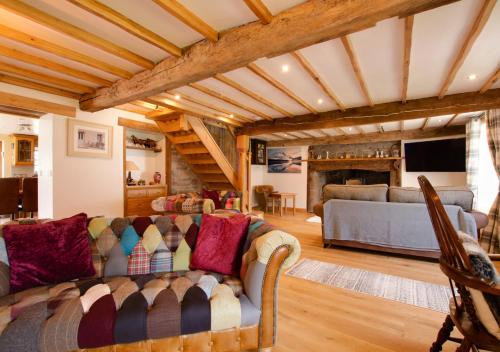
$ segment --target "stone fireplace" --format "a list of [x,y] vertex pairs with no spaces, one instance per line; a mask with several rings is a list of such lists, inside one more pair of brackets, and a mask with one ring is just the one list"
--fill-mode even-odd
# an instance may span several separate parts
[[[401,177],[400,170],[400,158],[392,153],[395,149],[399,151],[400,145],[392,142],[387,143],[378,143],[351,145],[341,145],[311,146],[309,152],[310,155],[308,165],[308,182],[307,207],[310,212],[313,206],[321,201],[322,191],[323,186],[327,184],[378,184],[383,183],[393,186],[399,186]],[[375,157],[377,151],[385,156],[382,158]]]

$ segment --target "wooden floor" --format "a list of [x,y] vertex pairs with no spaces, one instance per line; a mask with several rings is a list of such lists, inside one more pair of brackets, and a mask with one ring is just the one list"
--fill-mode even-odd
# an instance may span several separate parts
[[[324,285],[283,275],[279,285],[279,310],[277,346],[272,351],[345,351],[396,351],[401,352],[428,351],[446,315],[431,310]],[[426,261],[378,254],[373,252],[338,249],[322,249],[320,224],[309,223],[304,220],[312,214],[298,213],[295,217],[291,216],[282,217],[265,214],[266,220],[297,237],[302,245],[302,257],[313,259],[435,283],[447,285],[448,281],[440,271],[437,262]],[[455,351],[457,344],[448,342],[442,351]]]

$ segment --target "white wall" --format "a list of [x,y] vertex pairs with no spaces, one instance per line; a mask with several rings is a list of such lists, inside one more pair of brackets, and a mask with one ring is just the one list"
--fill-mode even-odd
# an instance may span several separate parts
[[[267,173],[267,165],[252,165],[251,170],[251,189],[253,190],[255,185],[260,185],[264,184],[273,186],[276,191],[297,193],[296,200],[296,207],[304,210],[307,206],[307,163],[303,161],[301,173]],[[301,147],[302,159],[307,159],[308,155],[308,147]]]
[[[405,158],[403,160],[401,166],[401,182],[403,187],[419,187],[417,177],[424,174],[434,186],[463,186],[467,185],[465,172],[406,172]],[[442,138],[436,138],[413,140],[402,140],[402,155],[404,158],[404,144],[408,142],[419,142],[436,140],[443,139],[451,139],[464,137],[464,135],[458,135]]]

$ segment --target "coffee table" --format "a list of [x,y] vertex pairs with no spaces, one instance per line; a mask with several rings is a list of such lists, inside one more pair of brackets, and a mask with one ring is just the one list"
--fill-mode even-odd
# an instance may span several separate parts
[[279,205],[280,209],[280,216],[283,216],[283,209],[285,209],[285,215],[287,212],[287,198],[291,198],[292,199],[293,209],[293,215],[295,215],[296,193],[288,192],[274,192],[270,194],[270,195],[272,199],[272,212],[274,215],[275,211],[275,201],[276,199],[280,199]]

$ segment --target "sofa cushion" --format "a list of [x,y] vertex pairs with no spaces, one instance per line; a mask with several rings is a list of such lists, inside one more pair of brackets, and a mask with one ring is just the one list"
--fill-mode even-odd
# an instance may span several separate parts
[[[441,200],[442,204],[447,205],[456,205],[461,207],[464,211],[471,212],[473,200],[474,195],[472,191],[466,187],[458,186],[448,187],[442,186],[444,187],[435,187],[436,191]],[[422,192],[419,188],[409,187],[389,187],[389,202],[406,203],[426,203]]]
[[191,259],[190,269],[197,269],[214,271],[223,274],[232,275],[236,276],[239,272],[241,264],[241,254],[244,238],[247,234],[250,218],[239,214],[229,218],[223,218],[207,215],[203,215],[201,228],[197,240],[195,250]]
[[93,276],[96,272],[92,263],[91,249],[88,238],[86,214],[79,214],[70,218],[41,224],[27,225],[6,225],[3,230],[10,267],[10,291],[17,292],[32,287],[63,282],[69,280]]
[[211,190],[203,189],[202,192],[202,197],[206,199],[211,199],[214,203],[215,209],[220,209],[222,208],[219,191],[215,190]]
[[370,201],[387,202],[387,191],[389,187],[385,184],[367,185],[342,185],[328,184],[323,187],[323,203],[331,199],[358,200]]
[[[12,295],[11,302],[0,306],[0,312],[5,311],[10,312],[14,306],[25,305],[16,318],[8,314],[5,328],[0,334],[0,351],[69,351],[79,348],[101,347],[115,343],[125,343],[141,341],[147,339],[158,339],[185,334],[211,330],[213,331],[254,325],[259,323],[260,312],[239,289],[235,291],[234,287],[241,287],[241,281],[235,277],[224,276],[208,272],[184,272],[159,273],[154,276],[142,275],[127,277],[116,277],[103,283],[99,280],[87,280],[79,292],[74,284],[60,285],[61,289],[51,291],[46,287],[37,288],[22,295]],[[214,279],[213,287],[207,296],[207,290],[202,288],[203,284]],[[30,305],[23,302],[38,302]],[[75,298],[75,293],[83,296]],[[209,276],[210,280],[202,279]]]

